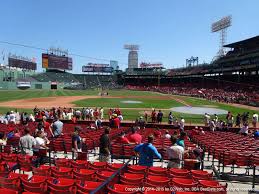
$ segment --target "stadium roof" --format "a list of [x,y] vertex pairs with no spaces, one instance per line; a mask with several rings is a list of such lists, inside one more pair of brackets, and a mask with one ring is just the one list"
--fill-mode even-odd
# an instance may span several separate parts
[[236,42],[226,45],[224,45],[224,47],[233,48],[240,48],[255,47],[259,47],[259,36],[256,36],[254,37],[240,41]]

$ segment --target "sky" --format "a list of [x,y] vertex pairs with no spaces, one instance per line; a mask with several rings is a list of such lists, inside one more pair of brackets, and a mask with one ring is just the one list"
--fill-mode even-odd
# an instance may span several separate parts
[[[118,60],[121,69],[125,69],[127,66],[128,51],[123,49],[123,44],[136,44],[140,45],[139,56],[139,62],[162,62],[165,68],[174,68],[184,66],[186,59],[192,56],[199,57],[199,63],[210,62],[216,54],[219,48],[219,33],[211,33],[211,24],[225,16],[232,15],[232,25],[227,31],[227,43],[231,43],[237,41],[259,35],[259,0],[213,0],[3,0],[0,5],[1,15],[0,41],[7,41],[13,43],[23,44],[42,48],[59,47],[69,50],[69,53],[73,53],[89,57],[91,58],[73,56],[73,73],[81,73],[81,66],[90,62],[97,63],[106,63],[110,60]],[[17,55],[25,56],[30,58],[35,57],[37,60],[39,71],[42,71],[41,67],[41,51],[39,50],[4,44],[0,42],[0,54],[6,55],[10,52]]]

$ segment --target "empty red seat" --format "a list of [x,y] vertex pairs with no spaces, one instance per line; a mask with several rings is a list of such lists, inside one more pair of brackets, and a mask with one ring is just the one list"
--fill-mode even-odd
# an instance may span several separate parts
[[107,167],[107,162],[91,162],[93,163],[89,162],[88,165],[90,169],[97,170],[105,170]]
[[193,188],[197,187],[198,183],[199,182],[194,181],[193,179],[177,178],[173,178],[172,181],[174,187],[182,189],[187,188]]
[[121,183],[131,185],[138,185],[138,186],[143,184],[144,174],[138,174],[128,173],[124,173],[124,174],[120,176],[120,179]]
[[145,185],[148,186],[168,186],[168,185],[170,181],[170,179],[166,177],[162,176],[158,176],[148,175],[148,177],[146,179]]
[[81,169],[87,168],[87,163],[88,165],[87,161],[83,160],[79,160],[73,161],[73,159],[70,163],[72,168]]
[[95,180],[96,178],[95,172],[96,172],[95,170],[87,169],[81,169],[78,171],[73,171],[73,175],[75,179],[86,181],[88,180],[89,181]]
[[114,172],[110,171],[98,171],[96,172],[97,178],[97,180],[100,181],[104,181],[105,180],[114,174]]
[[129,164],[128,169],[127,171],[133,173],[141,173],[141,174],[146,172],[147,168],[146,166],[134,165],[130,165]]
[[86,181],[80,184],[77,184],[77,187],[78,191],[85,192],[89,192],[95,189],[103,183],[101,182]]
[[9,189],[4,188],[0,188],[0,192],[6,194],[18,194],[18,191],[16,191]]
[[108,164],[107,169],[108,170],[115,171],[123,167],[125,165],[121,163],[111,163],[113,164]]
[[192,177],[195,179],[199,179],[208,180],[212,179],[212,177],[213,173],[208,173],[207,171],[197,170],[191,170]]
[[148,170],[148,172],[149,174],[160,175],[160,176],[163,175],[167,176],[167,169],[166,168],[158,167],[150,167]]
[[139,187],[138,187],[131,185],[130,185],[114,184],[113,187],[109,186],[107,187],[109,192],[109,194],[132,194],[139,193]]
[[174,177],[184,178],[188,178],[190,175],[190,171],[186,169],[171,168],[169,171],[170,175]]

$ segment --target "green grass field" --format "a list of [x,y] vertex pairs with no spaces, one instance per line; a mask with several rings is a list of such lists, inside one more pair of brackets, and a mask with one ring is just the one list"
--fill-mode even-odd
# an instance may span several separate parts
[[[164,112],[164,121],[167,121],[167,116],[170,111],[169,109],[175,107],[181,106],[185,106],[185,105],[177,101],[170,98],[172,96],[151,92],[138,91],[120,90],[110,90],[109,93],[109,98],[85,99],[73,102],[76,107],[105,107],[106,119],[107,117],[108,108],[121,107],[125,120],[130,120],[134,121],[138,117],[143,115],[144,110],[150,111],[152,107],[153,108],[160,109]],[[10,101],[14,100],[36,98],[48,97],[63,96],[87,96],[94,96],[98,95],[99,91],[97,90],[73,91],[69,90],[61,90],[57,91],[45,90],[41,91],[37,90],[21,91],[15,90],[17,91],[0,91],[0,102]],[[196,98],[181,96],[177,96],[177,98],[182,100],[191,106],[195,106],[204,107],[209,106],[230,111],[236,116],[238,113],[249,112],[251,116],[254,111],[243,108],[233,106]],[[184,114],[176,112],[173,112],[173,115],[178,118],[182,116],[184,117],[187,123],[203,123],[203,115]],[[0,107],[0,113],[6,113],[7,111],[14,110],[15,107]],[[136,101],[140,101],[143,103],[136,104],[132,104],[122,103],[126,100]],[[31,112],[31,109],[18,109],[18,111],[22,111]],[[225,119],[225,115],[220,115],[219,118],[221,119]],[[117,97],[112,99],[112,96]],[[160,96],[163,99],[159,99]],[[59,106],[58,104],[55,106]]]

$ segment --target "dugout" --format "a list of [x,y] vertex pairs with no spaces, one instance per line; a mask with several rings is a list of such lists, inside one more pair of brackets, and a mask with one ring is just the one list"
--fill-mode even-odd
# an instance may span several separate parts
[[58,89],[58,85],[57,82],[51,82],[50,86],[51,90],[57,90]]

